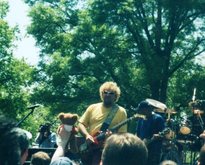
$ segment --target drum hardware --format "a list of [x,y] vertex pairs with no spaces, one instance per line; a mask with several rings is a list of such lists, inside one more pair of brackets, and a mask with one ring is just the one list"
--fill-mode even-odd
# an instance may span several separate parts
[[190,120],[186,119],[188,118],[184,116],[185,117],[181,117],[181,120],[179,124],[179,133],[181,133],[183,135],[187,135],[191,133],[192,124]]
[[176,135],[178,128],[177,130],[178,126],[178,122],[176,120],[169,118],[166,120],[166,129],[169,129],[170,130],[166,136],[164,136],[168,139],[175,139],[177,134]]
[[154,112],[163,113],[171,114],[172,115],[176,114],[178,113],[174,110],[170,109],[165,109],[165,110],[157,108],[158,109],[154,109]]
[[201,150],[200,149],[201,143],[200,139],[201,140],[197,135],[191,134],[189,135],[187,135],[183,137],[179,137],[177,138],[177,142],[183,146],[183,150],[185,151],[189,151],[193,152]]
[[166,112],[162,109],[156,108],[158,109],[154,109],[154,112],[163,113],[164,113]]
[[183,145],[189,145],[195,143],[193,141],[189,140],[177,140],[177,142]]
[[192,100],[194,103],[196,96],[196,88],[194,88],[193,93]]
[[198,115],[204,114],[204,111],[198,110],[200,109],[195,109],[194,111],[193,109],[193,114]]
[[191,130],[188,126],[184,125],[182,127],[181,125],[180,132],[181,133],[185,135],[192,133],[191,132]]
[[172,109],[168,109],[167,108],[166,113],[171,114],[176,114],[178,113],[174,110]]
[[182,160],[180,154],[181,150],[178,147],[177,141],[175,140],[164,140],[162,143],[162,151],[161,160],[171,160],[175,162],[178,162],[176,163],[180,165],[182,164]]
[[204,129],[204,123],[200,113],[197,115],[200,126],[203,131]]

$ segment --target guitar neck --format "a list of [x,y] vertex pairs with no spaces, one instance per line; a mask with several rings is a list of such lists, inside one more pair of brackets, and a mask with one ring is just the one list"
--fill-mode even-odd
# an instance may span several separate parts
[[115,131],[121,127],[122,126],[134,119],[141,118],[145,119],[145,116],[144,115],[136,114],[135,115],[121,122],[110,129],[110,131],[114,132]]
[[[113,127],[108,130],[109,131],[113,132],[117,130],[124,125],[130,121],[137,118],[141,118],[145,119],[145,116],[144,115],[136,114],[135,115],[119,123]],[[97,141],[105,139],[106,132],[103,132],[101,133],[97,136],[95,138]]]

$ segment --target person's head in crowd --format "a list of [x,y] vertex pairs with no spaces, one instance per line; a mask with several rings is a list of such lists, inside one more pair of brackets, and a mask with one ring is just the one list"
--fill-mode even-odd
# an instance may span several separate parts
[[60,157],[56,159],[57,160],[52,161],[50,165],[74,165],[76,164],[67,157]]
[[160,165],[177,165],[177,163],[171,160],[165,160],[161,162]]
[[51,159],[49,155],[45,152],[41,151],[35,153],[31,156],[31,160],[30,165],[49,165],[51,161]]
[[39,132],[45,135],[46,136],[47,136],[51,133],[50,129],[51,125],[50,123],[44,123],[46,124],[41,124],[39,127]]
[[119,134],[113,134],[106,140],[102,155],[102,165],[126,165],[124,164],[133,165],[145,165],[147,161],[148,153],[147,149],[144,143],[141,139],[134,135],[130,133],[123,133]]
[[205,146],[204,144],[201,148],[199,156],[198,165],[205,165]]
[[0,165],[22,165],[25,161],[27,157],[28,154],[29,140],[24,130],[16,127],[16,123],[2,115],[0,115],[0,158]]
[[147,116],[147,117],[152,115],[152,112],[154,107],[151,105],[150,105],[148,101],[144,100],[145,101],[141,101],[138,106],[137,111],[138,109],[138,113],[142,114],[146,116]]
[[29,138],[26,133],[26,131],[20,128],[16,128],[12,131],[16,132],[17,138],[19,145],[21,153],[21,164],[24,164],[25,160],[26,161],[28,154],[29,142]]

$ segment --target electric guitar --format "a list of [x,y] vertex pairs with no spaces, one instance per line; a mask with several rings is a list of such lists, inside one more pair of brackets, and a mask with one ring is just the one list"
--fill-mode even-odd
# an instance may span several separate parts
[[120,128],[122,126],[134,119],[140,118],[145,119],[147,118],[143,115],[139,114],[135,114],[135,115],[119,123],[105,132],[101,132],[99,133],[95,136],[94,137],[94,143],[92,143],[90,144],[85,141],[85,142],[79,145],[79,151],[80,153],[84,153],[92,151],[98,148],[102,148],[104,143],[104,141],[106,137],[106,133],[110,131],[113,132],[114,132]]
[[164,129],[164,130],[158,133],[159,134],[154,134],[152,138],[150,139],[146,139],[148,138],[143,139],[144,142],[146,146],[147,146],[153,142],[160,139],[164,138],[168,133],[170,133],[171,130],[169,129]]

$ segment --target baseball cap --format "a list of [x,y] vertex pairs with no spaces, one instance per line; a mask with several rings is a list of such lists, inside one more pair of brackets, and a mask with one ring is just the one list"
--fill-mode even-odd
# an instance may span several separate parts
[[138,105],[138,109],[141,109],[150,108],[150,105],[147,101],[143,100],[145,101],[141,101]]
[[59,158],[55,160],[53,162],[52,161],[50,165],[74,165],[74,163],[67,157],[59,157]]
[[142,101],[138,104],[138,108],[136,109],[140,110],[144,109],[148,109],[152,110],[152,106],[145,100],[143,101]]

